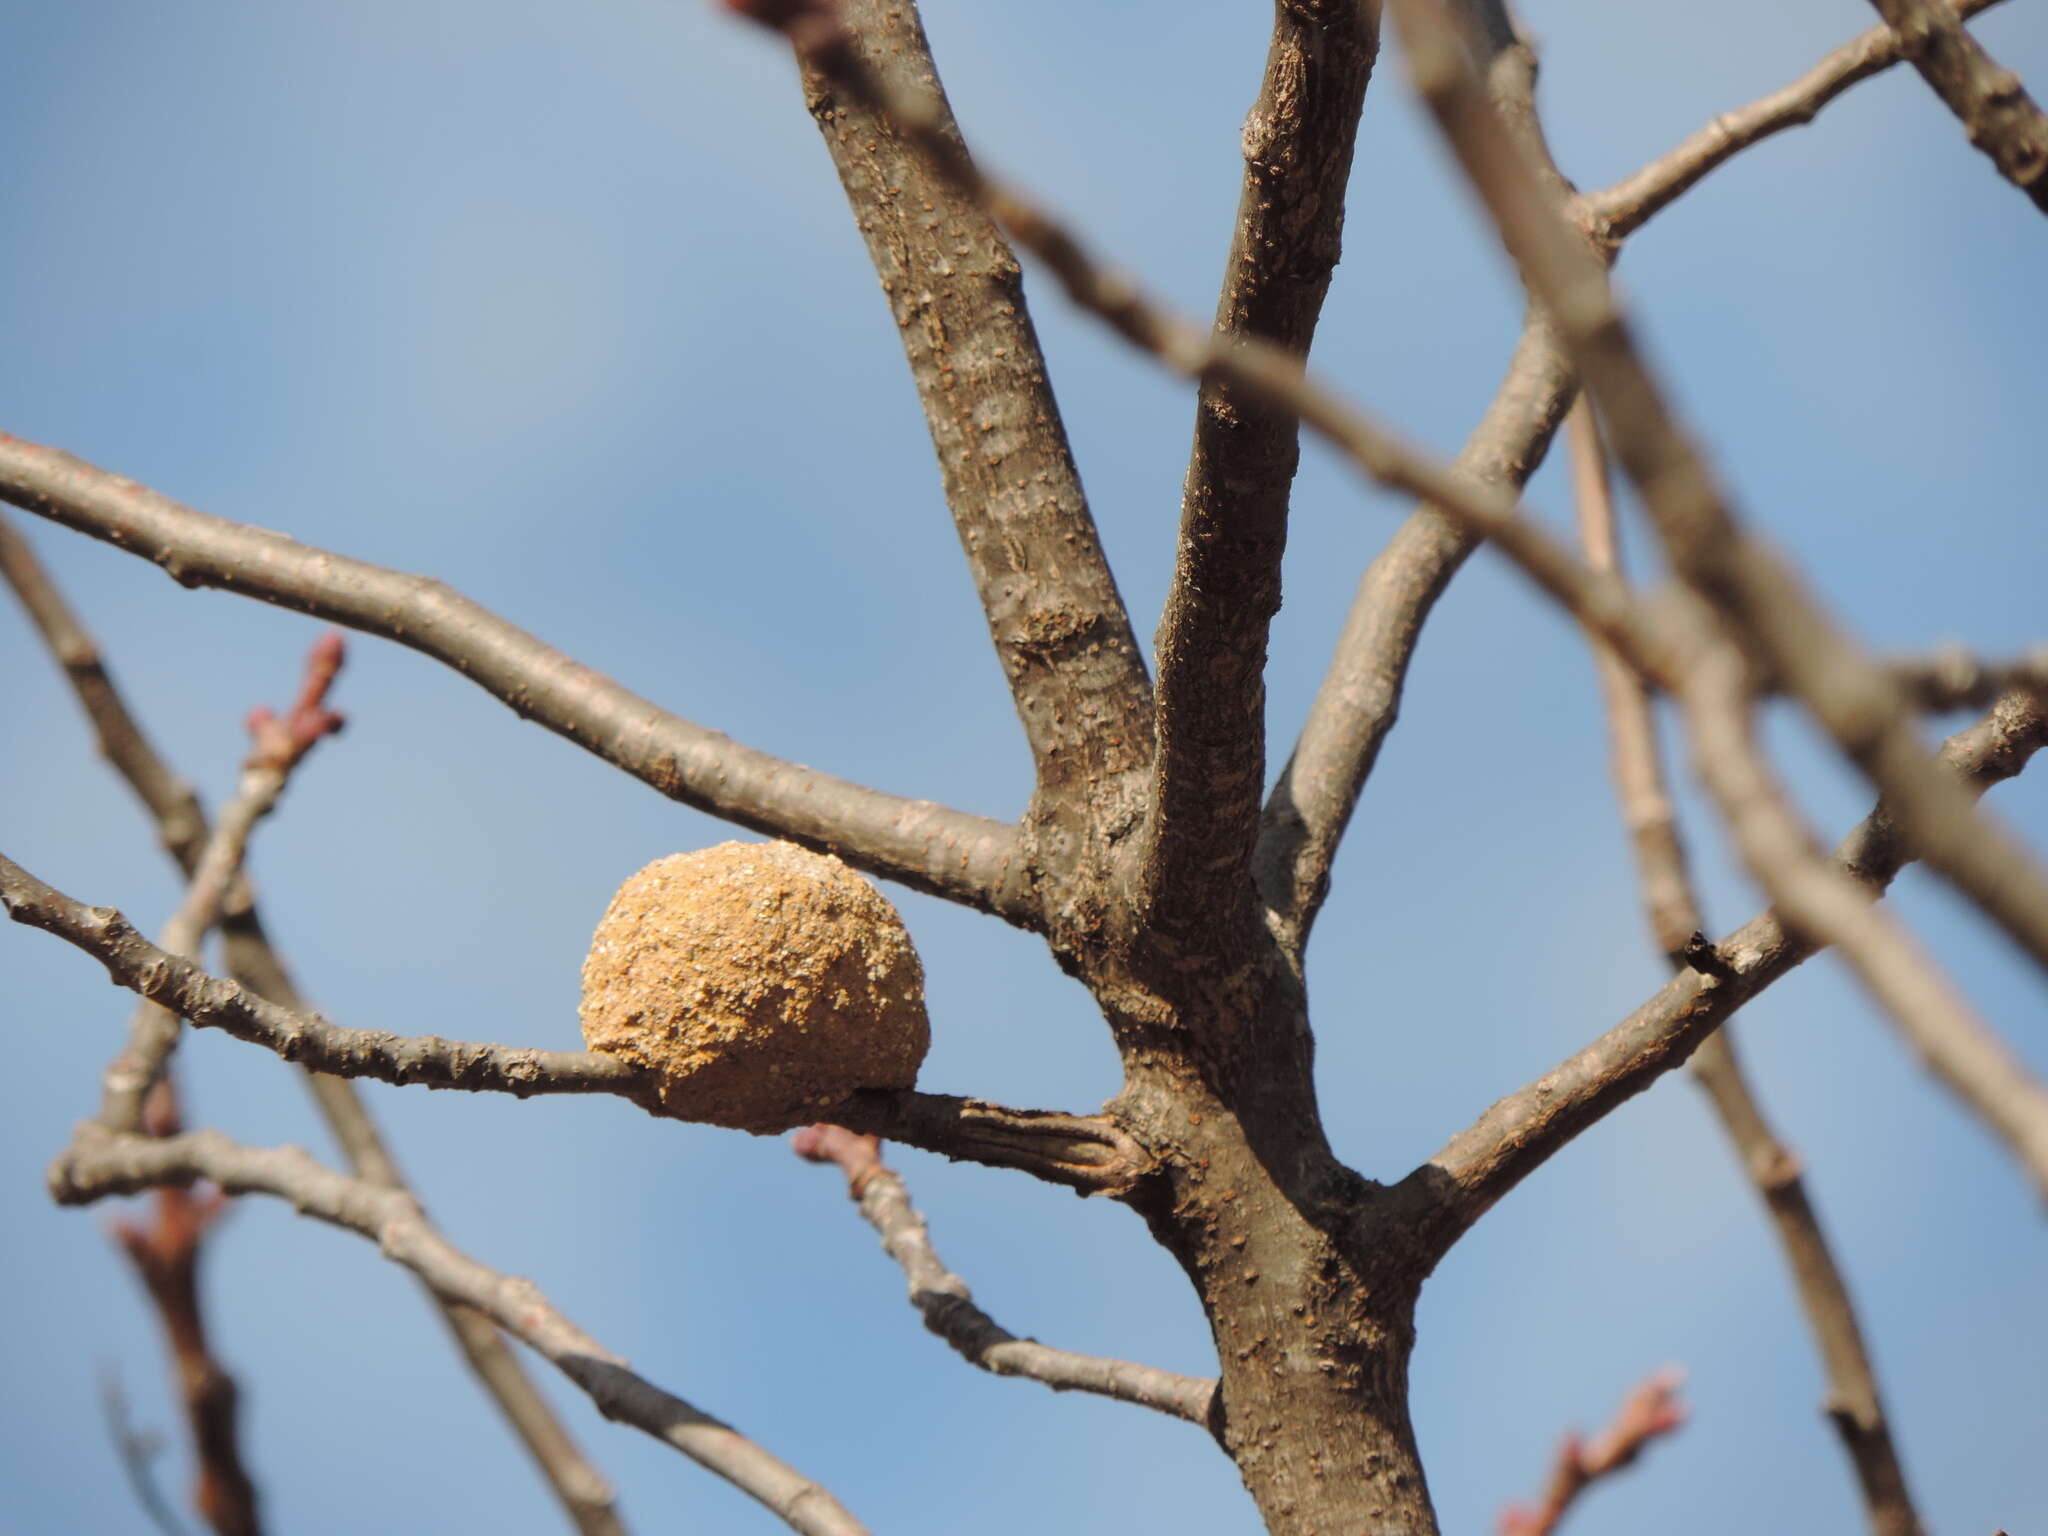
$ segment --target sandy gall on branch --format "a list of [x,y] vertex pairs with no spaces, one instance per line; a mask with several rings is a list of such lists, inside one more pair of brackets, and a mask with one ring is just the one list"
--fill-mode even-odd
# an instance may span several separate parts
[[664,1110],[677,1118],[772,1134],[831,1115],[855,1091],[912,1089],[930,1040],[921,966],[899,914],[881,894],[840,861],[785,843],[729,843],[652,862],[621,885],[594,934],[583,970],[582,1033],[589,1048],[633,1062],[650,1076]]

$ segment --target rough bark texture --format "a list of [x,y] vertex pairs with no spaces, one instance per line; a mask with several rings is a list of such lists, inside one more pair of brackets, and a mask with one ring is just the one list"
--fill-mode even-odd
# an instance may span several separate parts
[[[1157,783],[1143,893],[1151,926],[1183,943],[1221,907],[1250,895],[1244,873],[1254,851],[1265,771],[1264,676],[1268,630],[1281,601],[1281,571],[1290,494],[1299,458],[1299,427],[1293,415],[1219,378],[1200,389],[1192,453],[1185,481],[1175,576],[1158,632],[1159,686]],[[1279,6],[1260,92],[1243,126],[1243,185],[1215,322],[1218,336],[1257,338],[1306,357],[1341,249],[1344,203],[1359,119],[1378,47],[1377,17],[1362,0]]]
[[[1201,395],[1175,587],[1161,632],[1160,762],[1151,765],[1152,722],[1127,713],[1145,699],[1109,654],[1085,687],[1059,675],[1063,654],[1036,669],[1015,631],[1018,600],[1080,616],[1091,644],[1112,636],[1092,533],[1082,521],[1020,301],[1014,262],[993,226],[894,136],[811,74],[806,90],[899,324],[944,470],[947,494],[1040,764],[1040,807],[1057,790],[1091,822],[1051,837],[1038,809],[1023,848],[1052,948],[1103,1006],[1125,1060],[1126,1084],[1109,1115],[1151,1159],[1124,1195],[1190,1275],[1213,1326],[1222,1374],[1211,1421],[1273,1531],[1435,1529],[1404,1404],[1416,1276],[1370,1274],[1353,1239],[1366,1182],[1335,1161],[1317,1119],[1301,974],[1259,918],[1249,867],[1263,773],[1262,670],[1298,440],[1293,420],[1213,385]],[[1347,3],[1280,6],[1264,79],[1245,132],[1246,177],[1217,327],[1306,351],[1336,257],[1350,152],[1377,39],[1371,7]],[[844,9],[866,64],[896,85],[939,92],[912,8],[856,2]],[[1156,806],[1141,864],[1125,813]],[[1073,722],[1032,712],[1056,697],[1088,712]],[[1063,759],[1086,767],[1086,787],[1055,771]],[[1040,581],[1064,591],[1034,599]]]
[[[67,457],[0,436],[0,497],[156,561],[181,582],[242,592],[384,635],[471,674],[498,697],[672,797],[1043,933],[1059,962],[1091,990],[1122,1058],[1121,1091],[1098,1116],[1022,1110],[919,1092],[855,1091],[832,1108],[845,1126],[1126,1201],[1187,1273],[1211,1326],[1220,1370],[1212,1398],[1205,1383],[1120,1372],[1108,1363],[1032,1347],[971,1308],[964,1284],[943,1270],[902,1190],[848,1169],[938,1328],[964,1355],[1206,1420],[1276,1536],[1435,1536],[1436,1522],[1412,1429],[1407,1384],[1421,1284],[1442,1256],[1502,1196],[1605,1113],[1689,1058],[1747,1000],[1818,946],[1769,912],[1718,945],[1685,947],[1689,969],[1607,1033],[1485,1112],[1397,1186],[1362,1177],[1333,1155],[1320,1121],[1302,952],[1356,797],[1389,730],[1423,618],[1474,545],[1476,525],[1511,548],[1532,536],[1504,497],[1488,525],[1425,508],[1369,571],[1334,666],[1279,787],[1260,816],[1266,629],[1277,605],[1298,415],[1318,424],[1295,359],[1306,354],[1337,254],[1354,134],[1377,47],[1377,8],[1369,0],[1281,0],[1259,99],[1245,128],[1245,181],[1216,328],[1227,339],[1181,363],[1202,382],[1156,701],[1096,536],[1026,310],[1011,245],[983,203],[1008,209],[1024,248],[1065,250],[1064,277],[1085,266],[1071,240],[1031,243],[1014,203],[976,178],[953,126],[912,0],[727,0],[787,34],[811,66],[805,90],[901,334],[940,464],[940,479],[1037,769],[1032,804],[1018,829],[903,800],[766,757],[654,707],[436,584],[213,519]],[[58,1166],[60,1198],[77,1200],[203,1178],[280,1196],[380,1242],[454,1306],[482,1313],[553,1360],[613,1415],[722,1470],[801,1530],[859,1529],[821,1488],[631,1375],[525,1288],[446,1247],[404,1192],[311,1166],[302,1154],[237,1148],[209,1132],[171,1144],[87,1132]],[[0,896],[18,920],[96,954],[115,978],[197,1024],[219,1029],[329,1072],[517,1095],[610,1092],[662,1109],[646,1073],[610,1057],[344,1030],[207,974],[151,946],[111,909],[84,909],[0,856]],[[1409,484],[1445,510],[1463,487],[1518,486],[1540,460],[1575,388],[1569,349],[1610,398],[1636,376],[1556,284],[1532,314],[1506,380],[1453,474]],[[1545,151],[1533,104],[1534,63],[1497,0],[1455,0],[1472,56],[1453,38],[1438,92],[1502,144],[1527,188],[1524,217],[1552,221],[1571,193]],[[1964,803],[2048,739],[2048,719],[2027,700],[1957,737],[1935,799]],[[1878,776],[1892,797],[1836,855],[1843,871],[1878,890],[1915,851],[1928,851],[1923,785]],[[1744,542],[1716,504],[1666,507],[1680,565],[1738,561]],[[1177,330],[1088,267],[1102,316],[1170,360]],[[1610,403],[1654,510],[1688,485],[1656,485],[1643,438],[1678,439],[1652,405]],[[1617,235],[1581,206],[1566,263],[1597,277]],[[1776,587],[1721,570],[1734,618],[1753,618]],[[1257,341],[1295,393],[1219,362]],[[252,913],[229,917],[230,950],[260,937]]]
[[[1043,880],[1078,890],[1098,882],[1118,843],[1135,829],[1143,814],[1143,774],[1152,752],[1151,693],[1141,653],[1102,551],[1028,313],[1018,259],[989,214],[953,186],[872,109],[845,98],[815,72],[806,73],[805,96],[844,188],[897,327],[932,439],[945,496],[986,616],[992,641],[1037,763],[1037,792],[1026,825],[1028,859]],[[865,64],[886,84],[931,102],[948,137],[958,140],[915,6],[849,0],[840,8]]]
[[1220,1088],[1160,1071],[1147,1072],[1126,1096],[1125,1115],[1161,1159],[1163,1172],[1132,1201],[1193,1282],[1210,1321],[1221,1372],[1213,1429],[1236,1465],[1270,1532],[1295,1533],[1362,1530],[1406,1536],[1435,1532],[1436,1525],[1408,1411],[1407,1374],[1419,1273],[1378,1261],[1368,1218],[1374,1186],[1334,1161],[1313,1121],[1304,1122],[1252,1080]]

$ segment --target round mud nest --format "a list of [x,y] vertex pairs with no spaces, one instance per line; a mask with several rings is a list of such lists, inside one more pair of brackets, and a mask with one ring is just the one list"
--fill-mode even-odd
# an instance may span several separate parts
[[898,912],[878,891],[841,861],[785,842],[729,843],[656,861],[629,878],[616,894],[594,934],[582,977],[581,1029],[588,1048],[628,1058],[652,1071],[663,1110],[680,1118],[770,1134],[828,1117],[830,1108],[855,1090],[911,1088],[930,1042],[921,966]]

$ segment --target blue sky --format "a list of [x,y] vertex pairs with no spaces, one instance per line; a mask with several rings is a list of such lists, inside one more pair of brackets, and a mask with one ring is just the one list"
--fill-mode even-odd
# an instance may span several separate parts
[[[0,3],[10,47],[0,62],[0,429],[63,446],[209,511],[440,578],[665,705],[758,746],[883,788],[1013,817],[1029,765],[952,538],[893,330],[781,53],[690,0],[323,6]],[[2043,639],[2041,224],[1915,77],[1895,72],[1719,174],[1633,242],[1619,271],[1658,360],[1745,508],[1876,645],[2008,650]],[[1188,1426],[972,1372],[925,1334],[835,1179],[767,1139],[649,1121],[617,1102],[534,1103],[371,1089],[401,1156],[450,1234],[482,1260],[525,1275],[642,1370],[825,1480],[878,1531],[1249,1531],[1256,1521],[1229,1464]],[[1659,984],[1608,793],[1593,671],[1576,636],[1485,556],[1435,616],[1310,955],[1330,1134],[1363,1172],[1397,1178],[1479,1110],[1608,1025]],[[1693,1088],[1672,1080],[1590,1132],[1487,1218],[1430,1283],[1414,1369],[1416,1421],[1447,1530],[1482,1532],[1502,1500],[1534,1490],[1560,1431],[1595,1424],[1652,1367],[1684,1363],[1696,1422],[1577,1516],[1576,1533],[1858,1529],[1852,1485],[1818,1408],[1823,1386],[1763,1222]],[[361,639],[339,693],[352,725],[310,763],[252,856],[273,929],[310,996],[349,1024],[572,1047],[581,951],[615,884],[647,860],[729,835],[533,727],[421,657]],[[1923,1512],[1950,1532],[2048,1525],[2041,1214],[2006,1157],[1931,1086],[1831,960],[1817,961],[1748,1010],[1742,1038],[1853,1275]],[[219,1348],[246,1383],[251,1457],[279,1531],[558,1530],[560,1521],[400,1274],[362,1243],[246,1201],[209,1255]],[[926,18],[968,136],[1188,312],[1210,312],[1236,197],[1238,131],[1264,51],[1260,7],[1144,0],[931,3]],[[13,927],[0,940],[14,1072],[0,1091],[0,1297],[10,1304],[0,1442],[9,1530],[142,1530],[95,1406],[95,1370],[117,1362],[141,1421],[175,1427],[151,1322],[92,1214],[50,1208],[40,1170],[89,1106],[128,1009],[75,952]],[[1515,335],[1516,285],[1388,61],[1370,100],[1319,366],[1422,441],[1452,449],[1485,403]],[[1528,7],[1546,59],[1541,99],[1566,171],[1599,185],[1793,74],[1873,19],[1858,0],[1678,7],[1550,0]],[[1063,1345],[1207,1372],[1208,1338],[1186,1284],[1126,1212],[1009,1176],[896,1153],[944,1255],[1006,1326]],[[168,755],[216,801],[231,783],[248,706],[285,699],[314,626],[31,526]],[[1085,997],[1027,937],[896,891],[926,963],[935,1025],[928,1088],[1085,1109],[1116,1088],[1115,1056]],[[0,847],[71,893],[159,924],[177,897],[168,869],[19,618],[0,612]],[[1190,397],[1035,286],[1041,332],[1105,541],[1141,634],[1151,633],[1168,579]],[[1301,477],[1270,681],[1274,741],[1292,738],[1362,568],[1403,512],[1311,449]],[[558,1393],[639,1531],[776,1528],[742,1497]],[[2048,1070],[2042,981],[1917,875],[1898,902],[2036,1070]],[[321,1141],[290,1072],[235,1042],[198,1036],[182,1057],[194,1116],[252,1142]],[[1793,721],[1773,726],[1816,822],[1846,828],[1868,794]],[[2004,62],[2048,85],[2048,19],[2018,0],[1977,24]],[[1717,927],[1758,905],[1685,788]],[[2048,837],[2048,791],[2023,779],[1996,802],[2038,844]],[[1563,511],[1549,470],[1531,500]]]

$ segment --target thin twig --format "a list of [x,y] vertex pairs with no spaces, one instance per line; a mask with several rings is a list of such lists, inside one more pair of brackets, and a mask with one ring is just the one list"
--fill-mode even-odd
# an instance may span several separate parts
[[847,1177],[849,1194],[906,1276],[911,1300],[928,1327],[966,1360],[993,1375],[1027,1377],[1058,1391],[1080,1391],[1124,1401],[1205,1425],[1209,1424],[1217,1382],[1116,1359],[1072,1353],[1020,1338],[1003,1328],[975,1305],[965,1281],[945,1268],[933,1248],[926,1222],[911,1202],[903,1179],[881,1161],[878,1138],[824,1123],[797,1133],[792,1149],[809,1161],[835,1163]]
[[[1326,896],[1336,852],[1383,744],[1397,720],[1405,681],[1429,613],[1482,538],[1476,526],[1449,509],[1425,503],[1410,514],[1366,569],[1298,738],[1268,797],[1255,864],[1261,895],[1294,949],[1302,950]],[[1517,490],[1538,467],[1577,387],[1550,325],[1532,314],[1490,405],[1454,460],[1453,472],[1477,484]]]
[[[1650,699],[1635,673],[1599,639],[1591,642],[1610,731],[1610,764],[1623,821],[1629,834],[1654,943],[1675,964],[1683,964],[1687,944],[1704,925],[1691,884],[1662,765]],[[1597,419],[1588,401],[1579,401],[1569,420],[1570,458],[1580,541],[1593,568],[1622,574],[1614,509]]]
[[1993,161],[2001,175],[2025,193],[2043,213],[2048,213],[2048,118],[2026,92],[2018,77],[1998,64],[1969,33],[1953,8],[1940,0],[1870,0],[1897,38],[1899,48],[1963,125],[1970,142]]
[[[216,1190],[201,1194],[181,1186],[156,1190],[151,1222],[116,1221],[111,1232],[144,1284],[170,1346],[177,1384],[194,1447],[195,1475],[194,1504],[218,1536],[261,1536],[259,1494],[244,1465],[239,1445],[239,1385],[213,1352],[200,1291],[200,1264],[206,1236],[227,1208],[227,1198]],[[183,1129],[173,1078],[166,1073],[151,1091],[145,1129],[149,1136],[172,1137]]]
[[1542,1502],[1536,1507],[1512,1506],[1503,1512],[1498,1524],[1499,1536],[1551,1536],[1569,1509],[1593,1484],[1632,1465],[1651,1443],[1676,1431],[1687,1419],[1685,1406],[1676,1399],[1684,1372],[1666,1367],[1632,1390],[1608,1429],[1589,1443],[1575,1433],[1568,1435],[1560,1447]]
[[[1889,27],[1879,25],[1833,51],[1793,82],[1740,108],[1718,116],[1679,145],[1608,188],[1580,196],[1577,208],[1599,235],[1610,242],[1623,240],[1714,170],[1744,150],[1788,128],[1810,123],[1826,105],[1848,88],[1897,64],[1903,56],[1898,40]],[[1986,10],[2002,0],[1964,0],[1954,10],[1965,18]]]
[[[261,1536],[258,1492],[240,1457],[239,1390],[233,1377],[212,1353],[198,1280],[204,1236],[224,1206],[218,1197],[202,1199],[183,1188],[159,1191],[152,1225],[120,1224],[115,1235],[145,1284],[169,1340],[198,1468],[194,1502],[218,1536]],[[187,891],[163,938],[172,953],[197,954],[240,874],[254,825],[274,808],[294,769],[316,743],[342,726],[342,717],[325,703],[343,660],[341,635],[331,631],[312,646],[300,695],[284,717],[260,707],[248,717],[252,745],[237,791],[196,858]],[[126,1045],[107,1070],[99,1123],[110,1130],[172,1137],[183,1128],[175,1086],[166,1069],[180,1032],[178,1015],[146,1001],[137,1009]],[[126,714],[105,675],[98,680],[113,708]],[[149,751],[139,732],[130,731],[132,752]]]
[[[1583,1131],[1680,1064],[1744,1003],[1818,951],[1815,941],[1790,929],[1775,910],[1767,910],[1716,945],[1713,977],[1695,967],[1678,976],[1608,1032],[1532,1082],[1499,1100],[1391,1191],[1391,1198],[1412,1208],[1412,1225],[1424,1252],[1440,1256],[1507,1192]],[[1985,719],[1949,738],[1939,757],[1972,797],[2019,773],[2035,752],[2048,745],[2048,711],[2029,695],[2017,693],[2000,701]],[[1835,862],[1873,893],[1882,892],[1918,851],[1903,837],[1887,805],[1882,802],[1835,850]]]
[[[459,1352],[522,1445],[580,1536],[627,1536],[612,1483],[582,1450],[494,1323],[474,1310],[448,1302],[423,1284],[422,1290],[445,1324]],[[309,1070],[302,1074],[317,1107],[354,1174],[374,1184],[404,1192],[409,1186],[353,1081]],[[307,1010],[291,979],[258,928],[228,930],[225,946],[235,978],[265,997],[301,1013]]]
[[[0,519],[0,566],[44,640],[66,671],[111,762],[156,819],[160,840],[190,880],[209,834],[196,796],[165,763],[125,704],[89,634],[21,536]],[[423,1287],[467,1362],[529,1453],[582,1536],[626,1536],[610,1483],[581,1451],[495,1326],[474,1311],[449,1305]],[[228,973],[258,994],[295,1012],[309,1011],[268,938],[245,880],[230,886],[219,923]],[[303,1075],[317,1107],[355,1174],[388,1187],[405,1188],[405,1180],[352,1081],[309,1071]]]
[[208,834],[198,798],[191,785],[171,771],[144,738],[111,680],[98,647],[49,578],[26,539],[5,519],[0,517],[0,576],[5,578],[65,674],[94,731],[100,754],[112,765],[149,809],[164,844],[190,877]]
[[[1743,1072],[1730,1020],[1702,1043],[1690,1063],[1745,1170],[1761,1196],[1793,1272],[1797,1294],[1831,1383],[1828,1410],[1859,1481],[1874,1536],[1920,1536],[1921,1528],[1895,1447],[1852,1298],[1803,1183],[1800,1160],[1773,1132]],[[1715,964],[1699,932],[1706,924],[1681,840],[1648,697],[1637,679],[1596,641],[1595,651],[1609,723],[1617,794],[1635,851],[1639,882],[1654,943],[1679,967]],[[1571,421],[1572,463],[1580,536],[1591,564],[1622,573],[1614,509],[1595,415],[1583,401]]]
[[201,1131],[167,1139],[120,1135],[87,1123],[50,1171],[51,1192],[62,1205],[86,1205],[110,1196],[206,1180],[232,1195],[265,1194],[288,1200],[297,1211],[373,1240],[382,1254],[410,1269],[448,1301],[480,1312],[548,1360],[591,1397],[602,1413],[653,1436],[749,1494],[805,1536],[859,1536],[865,1529],[830,1493],[736,1431],[642,1378],[558,1311],[532,1283],[487,1268],[456,1249],[434,1230],[411,1195],[329,1170],[298,1148],[257,1149],[238,1145],[216,1132]]
[[1834,946],[1931,1070],[1977,1118],[2003,1139],[2048,1201],[2048,1091],[1980,1019],[1900,921],[1873,902],[1870,891],[1822,855],[1754,740],[1753,704],[1742,659],[1731,646],[1716,648],[1693,670],[1683,694],[1701,778],[1715,797],[1750,871],[1766,889],[1788,926],[1823,944]]
[[1804,1182],[1802,1161],[1774,1133],[1745,1077],[1732,1030],[1726,1025],[1703,1044],[1690,1063],[1694,1076],[1708,1094],[1745,1169],[1764,1202],[1793,1275],[1796,1292],[1821,1356],[1829,1385],[1824,1409],[1843,1445],[1859,1484],[1872,1536],[1922,1536],[1923,1531],[1892,1434],[1870,1355],[1847,1283]]
[[1429,0],[1395,0],[1412,72],[1442,132],[1482,197],[1533,294],[1548,308],[1603,418],[1614,454],[1641,493],[1679,575],[1714,606],[1769,673],[1805,703],[1821,726],[1878,787],[1926,860],[2048,969],[2048,877],[2013,835],[1991,824],[1925,750],[1903,689],[1821,607],[1780,557],[1740,527],[1700,453],[1681,429],[1633,342],[1602,263],[1559,215],[1550,191],[1499,120],[1468,63],[1455,29]]
[[[1402,686],[1424,619],[1478,539],[1469,524],[1427,505],[1416,512],[1368,569],[1297,746],[1269,799],[1258,863],[1262,893],[1278,920],[1301,945],[1327,888],[1330,864],[1364,780],[1397,716]],[[1714,124],[1644,170],[1607,191],[1569,198],[1571,216],[1611,258],[1624,237],[1736,152],[1795,122],[1809,121],[1840,92],[1898,60],[1890,31],[1878,27],[1834,54],[1792,86]],[[1551,327],[1538,310],[1525,328],[1507,377],[1456,462],[1458,472],[1488,483],[1518,486],[1534,471],[1577,385]],[[1541,164],[1547,160],[1531,92],[1532,60],[1501,6],[1472,0],[1460,4],[1484,61],[1488,93],[1520,142]],[[1971,14],[1998,0],[1965,0]],[[1967,701],[1984,708],[1989,695]]]
[[1932,712],[1966,708],[1984,708],[2012,689],[2023,689],[2048,699],[2048,646],[2037,646],[2013,660],[1986,660],[1954,646],[1940,649],[1928,657],[1890,662],[1887,668],[1916,708]]
[[[161,1004],[195,1026],[215,1028],[319,1072],[400,1084],[527,1097],[566,1094],[610,1094],[631,1099],[650,1113],[663,1114],[657,1083],[639,1067],[606,1053],[549,1051],[341,1027],[309,1013],[285,1008],[150,943],[117,910],[80,904],[0,854],[0,901],[14,920],[53,934],[102,962],[115,982]],[[1010,1109],[981,1100],[908,1091],[857,1091],[834,1110],[845,1123],[945,1155],[992,1166],[1014,1168],[1086,1193],[1124,1194],[1152,1167],[1140,1144],[1107,1117]]]
[[[257,823],[273,810],[297,765],[316,742],[342,726],[342,716],[326,708],[325,699],[344,658],[340,633],[331,631],[313,645],[300,698],[282,719],[263,707],[251,713],[248,723],[253,745],[236,788],[198,858],[179,908],[163,931],[162,948],[175,955],[196,956],[217,919],[231,887],[239,879],[249,839]],[[99,1121],[113,1131],[132,1131],[139,1125],[144,1100],[178,1042],[178,1016],[147,1001],[136,1010],[127,1043],[106,1070]]]
[[[1333,861],[1382,744],[1393,725],[1424,622],[1484,532],[1452,509],[1426,504],[1415,510],[1374,559],[1363,576],[1329,665],[1291,753],[1265,806],[1254,867],[1269,923],[1290,952],[1300,955],[1327,894]],[[1453,475],[1516,494],[1541,462],[1578,387],[1546,318],[1532,306],[1501,385],[1450,468]],[[1535,100],[1536,59],[1500,0],[1450,0],[1473,36],[1484,63],[1488,92],[1536,161],[1549,168],[1561,198],[1572,190],[1551,158]]]
[[162,1536],[188,1536],[155,1481],[151,1463],[163,1448],[161,1438],[152,1432],[135,1430],[130,1421],[127,1402],[116,1370],[110,1363],[101,1370],[101,1399],[111,1438],[137,1501]]
[[397,572],[305,545],[278,533],[209,516],[70,455],[0,433],[0,499],[159,564],[181,584],[234,591],[401,643],[447,664],[512,708],[674,799],[743,826],[833,853],[872,873],[1031,926],[1037,907],[1022,888],[1014,827],[921,801],[902,799],[775,758],[675,716],[560,653],[438,581]]

